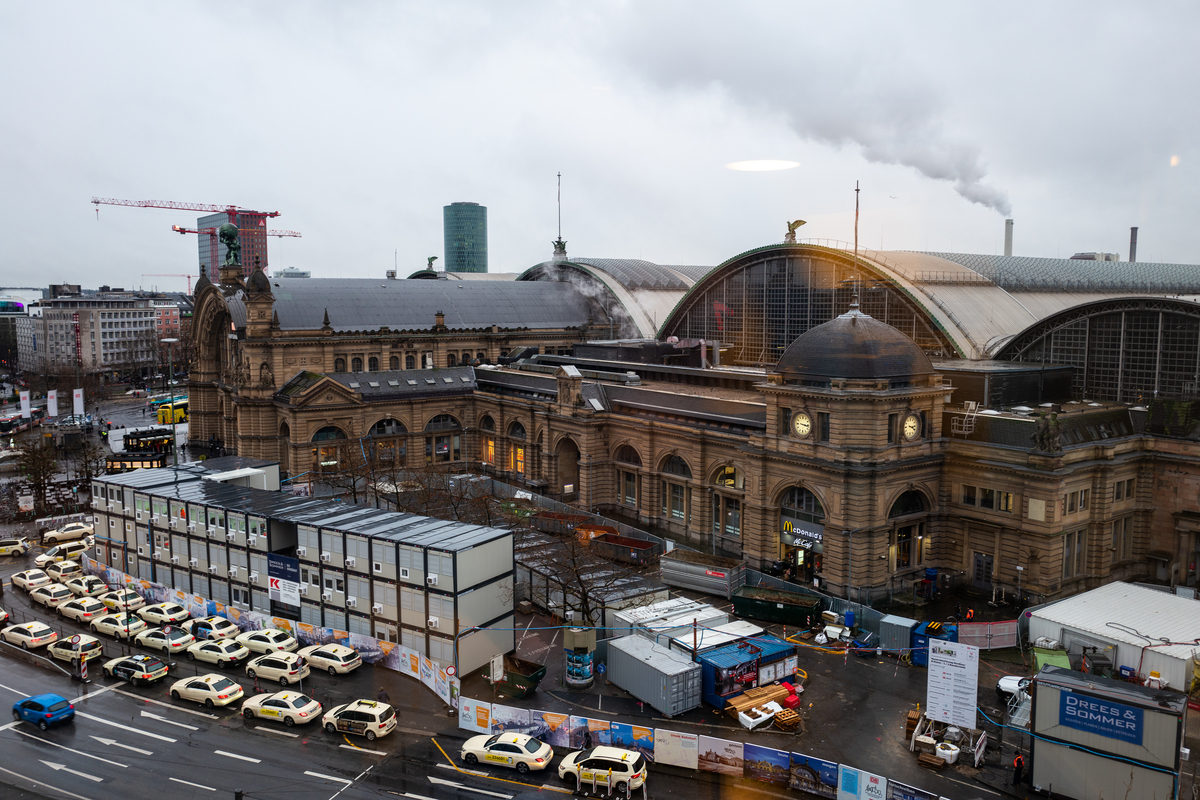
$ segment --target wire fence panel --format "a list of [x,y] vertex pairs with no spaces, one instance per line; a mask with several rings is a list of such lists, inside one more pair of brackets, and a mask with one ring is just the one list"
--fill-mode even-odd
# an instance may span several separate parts
[[1018,643],[1018,621],[1014,620],[998,622],[958,622],[958,642],[978,647],[983,650],[1016,647]]

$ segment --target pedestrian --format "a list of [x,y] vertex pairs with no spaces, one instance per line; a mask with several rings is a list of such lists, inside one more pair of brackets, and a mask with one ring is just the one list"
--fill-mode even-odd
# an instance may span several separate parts
[[954,614],[956,620],[962,620],[962,608],[961,603],[956,603]]
[[1013,785],[1019,785],[1022,783],[1024,768],[1024,759],[1019,751],[1013,761]]
[[973,620],[974,616],[974,612],[973,608],[968,608],[965,619],[967,621]]
[[377,694],[377,701],[384,703],[390,703],[390,698],[385,688],[381,686]]

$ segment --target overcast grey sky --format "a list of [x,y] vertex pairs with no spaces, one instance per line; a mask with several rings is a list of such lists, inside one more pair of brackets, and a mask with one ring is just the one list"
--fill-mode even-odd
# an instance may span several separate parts
[[[97,219],[91,196],[228,204],[282,212],[271,227],[300,230],[303,239],[270,239],[271,266],[311,269],[315,277],[380,276],[398,260],[402,275],[442,252],[441,206],[464,199],[488,205],[491,271],[519,271],[549,257],[555,233],[555,173],[563,172],[563,233],[574,256],[643,258],[661,263],[717,264],[745,250],[782,239],[787,219],[806,218],[801,236],[848,240],[853,236],[854,183],[862,185],[861,244],[874,248],[1000,253],[1005,212],[1016,218],[1016,255],[1066,256],[1083,249],[1127,253],[1129,226],[1140,225],[1139,260],[1200,263],[1200,197],[1196,189],[1200,6],[1194,3],[846,3],[610,2],[0,3],[0,55],[5,101],[0,108],[0,217],[5,223],[0,284],[70,282],[183,289],[183,281],[140,274],[196,272],[197,243],[170,231],[171,224],[195,225],[195,213],[102,207]],[[801,166],[778,172],[733,172],[724,165],[747,159],[787,159]]]

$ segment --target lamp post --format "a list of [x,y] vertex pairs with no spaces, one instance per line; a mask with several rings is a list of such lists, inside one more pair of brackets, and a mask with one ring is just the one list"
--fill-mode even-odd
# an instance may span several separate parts
[[172,346],[179,341],[177,338],[164,338],[159,341],[168,345],[169,357],[169,367],[167,380],[170,387],[171,397],[170,401],[172,433],[171,447],[173,456],[173,462],[174,466],[178,467],[178,453],[176,427],[177,415],[177,411],[174,406],[175,396],[173,373],[173,351]]

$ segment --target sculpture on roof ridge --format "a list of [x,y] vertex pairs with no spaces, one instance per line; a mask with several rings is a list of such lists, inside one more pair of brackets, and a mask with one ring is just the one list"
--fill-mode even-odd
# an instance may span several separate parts
[[241,246],[239,242],[239,232],[237,226],[231,223],[227,222],[220,226],[218,230],[220,243],[226,247],[226,254],[224,262],[224,266],[241,266],[240,255]]
[[427,270],[432,271],[433,269],[433,262],[439,258],[436,256],[431,256],[427,258]]
[[803,220],[796,220],[793,222],[786,222],[788,231],[784,239],[784,243],[792,244],[796,243],[795,231],[801,226],[807,223]]
[[1051,413],[1048,418],[1045,412],[1041,412],[1037,421],[1034,434],[1030,437],[1034,443],[1034,452],[1054,453],[1061,452],[1061,433],[1062,425],[1058,418],[1057,413]]

